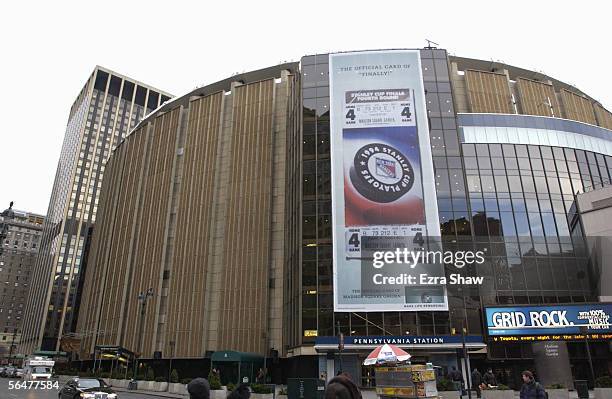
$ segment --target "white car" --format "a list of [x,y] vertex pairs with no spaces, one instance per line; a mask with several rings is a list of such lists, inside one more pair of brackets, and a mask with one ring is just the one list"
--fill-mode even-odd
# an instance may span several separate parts
[[73,378],[67,382],[65,386],[59,391],[58,399],[117,399],[117,395],[102,379],[92,378]]

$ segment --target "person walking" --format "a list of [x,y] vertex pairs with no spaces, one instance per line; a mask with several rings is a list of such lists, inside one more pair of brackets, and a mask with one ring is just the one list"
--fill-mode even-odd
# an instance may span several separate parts
[[362,399],[362,395],[356,384],[352,381],[347,373],[341,373],[330,380],[326,388],[325,393],[325,399]]
[[483,379],[481,374],[477,368],[474,368],[471,375],[472,386],[476,392],[478,398],[482,397],[481,396],[481,389],[480,385],[482,384]]
[[491,368],[488,368],[486,373],[484,374],[483,378],[483,382],[488,386],[497,386],[497,380],[494,374],[493,373]]
[[457,370],[455,366],[452,366],[452,369],[448,376],[448,380],[449,378],[455,385],[455,387],[462,395],[463,391],[463,378],[461,372]]
[[540,383],[535,381],[533,373],[528,370],[522,371],[522,376],[523,384],[520,391],[520,399],[547,399],[546,393],[544,389]]
[[207,379],[203,378],[194,378],[187,386],[187,390],[189,394],[189,399],[210,399],[210,385]]
[[264,383],[264,372],[263,368],[259,368],[258,372],[256,376],[256,382],[261,384]]

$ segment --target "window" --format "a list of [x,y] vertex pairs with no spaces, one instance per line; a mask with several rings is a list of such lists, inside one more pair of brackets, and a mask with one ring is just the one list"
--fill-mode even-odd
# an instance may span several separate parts
[[96,76],[95,85],[94,83],[94,88],[101,91],[105,91],[106,90],[106,86],[109,74],[103,71],[99,70],[98,69]]
[[147,108],[150,110],[153,110],[157,108],[157,106],[159,99],[159,93],[153,91],[149,91],[149,95],[147,104]]

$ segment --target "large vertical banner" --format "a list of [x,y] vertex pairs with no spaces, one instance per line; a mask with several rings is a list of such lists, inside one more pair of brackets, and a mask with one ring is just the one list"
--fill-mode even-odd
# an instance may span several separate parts
[[448,310],[445,286],[432,280],[422,284],[417,277],[422,274],[434,277],[444,276],[443,266],[414,261],[402,264],[394,263],[382,265],[373,263],[376,251],[425,251],[439,248],[430,238],[440,236],[433,168],[429,137],[419,50],[396,50],[331,54],[329,61],[331,127],[333,234],[334,256],[334,311]]

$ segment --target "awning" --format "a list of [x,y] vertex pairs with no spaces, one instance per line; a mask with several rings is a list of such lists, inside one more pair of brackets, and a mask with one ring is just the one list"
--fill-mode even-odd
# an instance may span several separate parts
[[[344,351],[370,351],[383,344],[391,344],[408,351],[421,350],[449,352],[463,347],[463,340],[461,336],[455,335],[442,335],[438,336],[344,336]],[[314,349],[318,352],[338,352],[338,337],[329,336],[327,337],[318,337],[315,341]],[[487,347],[481,336],[469,335],[465,337],[465,347],[471,352],[482,349]]]
[[103,354],[111,354],[115,356],[134,357],[134,353],[126,348],[119,346],[102,345],[98,345],[94,348],[96,352]]
[[212,362],[250,362],[254,363],[259,362],[263,362],[264,358],[263,356],[255,353],[244,352],[232,351],[217,351],[212,354],[211,359]]
[[[443,350],[450,350],[460,349],[463,347],[461,343],[446,343],[442,344],[418,344],[414,345],[408,344],[400,344],[396,346],[406,350],[434,350],[438,351]],[[375,349],[377,345],[344,345],[344,352],[350,351],[371,350]],[[315,345],[314,347],[317,352],[338,352],[338,345],[321,344],[323,345]],[[487,345],[483,343],[466,343],[466,347],[471,353],[475,350],[480,350],[487,347]]]
[[54,357],[56,356],[63,357],[67,356],[67,352],[59,351],[35,351],[32,355],[37,356],[41,356]]

